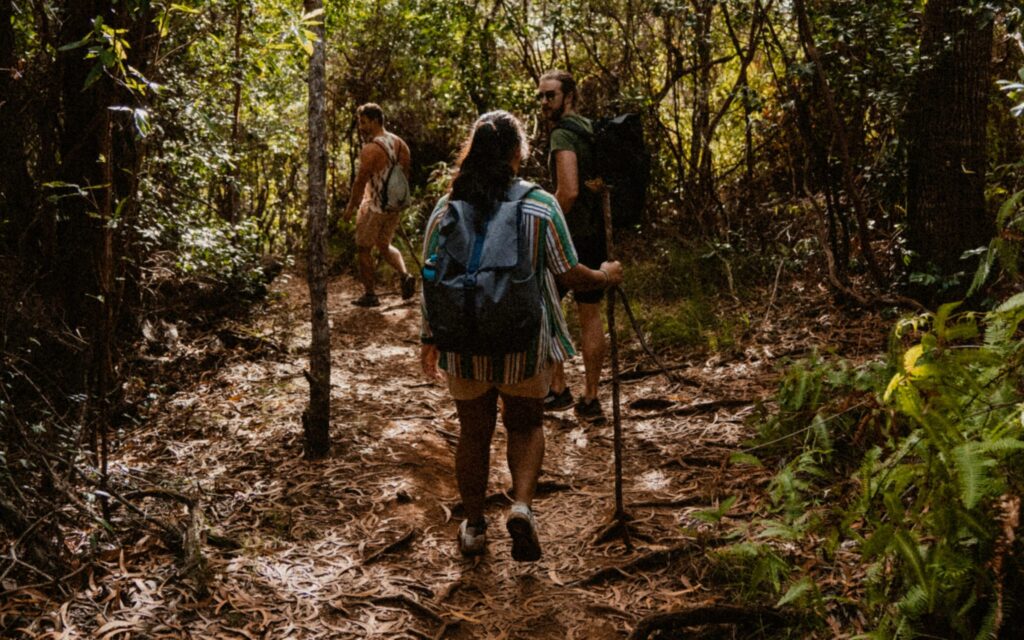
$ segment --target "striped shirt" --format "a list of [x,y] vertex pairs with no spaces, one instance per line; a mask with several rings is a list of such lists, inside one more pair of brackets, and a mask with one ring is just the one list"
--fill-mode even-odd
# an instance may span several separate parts
[[[536,189],[529,194],[523,203],[525,237],[531,249],[534,270],[540,281],[540,291],[543,299],[541,329],[537,338],[526,351],[494,356],[478,356],[441,351],[439,364],[440,368],[457,377],[494,383],[515,384],[536,375],[550,361],[564,361],[575,354],[563,314],[554,276],[570,270],[579,262],[562,212],[555,198],[544,190]],[[439,200],[427,223],[423,251],[424,263],[437,251],[440,224],[447,210],[448,195]],[[421,296],[421,341],[431,342],[431,332],[426,320],[426,310]]]

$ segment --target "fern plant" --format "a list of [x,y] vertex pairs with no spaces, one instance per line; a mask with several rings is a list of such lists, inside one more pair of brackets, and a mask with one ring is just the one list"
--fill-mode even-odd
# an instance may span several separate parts
[[[1014,561],[1005,529],[1012,520],[1003,507],[1024,491],[1024,346],[1021,336],[1024,317],[1024,296],[1021,292],[986,314],[957,313],[958,304],[943,305],[937,312],[900,320],[894,330],[889,359],[857,367],[835,366],[816,358],[786,372],[779,394],[779,412],[764,422],[761,441],[785,452],[787,461],[770,487],[779,519],[761,522],[763,545],[774,539],[818,541],[813,547],[824,561],[836,547],[855,549],[868,577],[858,618],[868,621],[869,638],[920,637],[995,638],[1003,624],[1024,619],[1024,612],[1011,611],[1022,595],[1002,593],[1017,586],[1002,567]],[[782,604],[800,605],[812,575],[792,575]],[[839,598],[822,589],[813,601],[836,602]],[[867,405],[852,413],[856,401]]]
[[1024,347],[1017,336],[1024,313],[1024,294],[1018,294],[982,318],[972,313],[954,314],[958,304],[945,305],[936,313],[917,317],[897,324],[898,367],[881,396],[894,437],[888,446],[875,448],[864,459],[859,474],[863,494],[853,510],[863,526],[847,530],[860,544],[863,561],[874,566],[870,606],[878,617],[876,637],[931,635],[952,638],[988,637],[983,633],[1002,617],[999,578],[991,569],[1001,529],[997,501],[1003,494],[1019,491],[1024,399],[1020,385]]

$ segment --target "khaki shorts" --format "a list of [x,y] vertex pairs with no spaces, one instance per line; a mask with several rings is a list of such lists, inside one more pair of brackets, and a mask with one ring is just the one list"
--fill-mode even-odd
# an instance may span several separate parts
[[361,248],[384,247],[389,246],[400,221],[400,214],[396,212],[381,212],[363,203],[359,208],[356,219],[355,236],[356,245]]
[[449,389],[453,399],[461,401],[470,400],[480,397],[492,388],[496,388],[501,394],[511,396],[540,399],[546,395],[550,387],[553,368],[549,365],[534,376],[517,383],[509,384],[486,382],[463,378],[448,374]]

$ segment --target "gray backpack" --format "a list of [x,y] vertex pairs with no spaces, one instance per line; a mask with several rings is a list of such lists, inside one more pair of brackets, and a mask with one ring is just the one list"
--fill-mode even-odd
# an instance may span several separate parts
[[538,186],[519,180],[508,190],[505,201],[499,203],[477,233],[477,212],[468,202],[454,201],[449,204],[439,228],[440,238],[435,252],[423,267],[423,291],[427,320],[436,345],[444,351],[466,354],[493,356],[527,350],[539,334],[542,316],[542,302],[539,282],[534,268],[522,210],[524,198]]
[[397,160],[397,156],[393,148],[390,149],[385,145],[375,140],[373,141],[386,151],[390,164],[381,189],[381,209],[386,212],[400,212],[409,206],[411,196],[409,184],[403,169]]

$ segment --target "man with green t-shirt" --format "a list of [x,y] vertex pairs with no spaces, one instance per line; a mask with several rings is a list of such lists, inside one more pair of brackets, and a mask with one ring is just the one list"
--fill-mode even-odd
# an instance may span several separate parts
[[[596,270],[607,258],[604,227],[599,194],[587,187],[584,181],[593,175],[592,123],[576,113],[578,94],[574,77],[565,71],[552,70],[545,73],[539,80],[537,97],[545,120],[551,128],[548,160],[556,198],[565,216],[580,263]],[[579,419],[593,423],[605,422],[605,418],[597,397],[601,371],[606,351],[606,344],[601,315],[603,289],[574,293],[581,330],[581,343],[585,372],[584,396],[574,405]],[[558,411],[572,407],[574,398],[566,383],[562,363],[556,363],[549,392],[545,400],[545,410]]]

